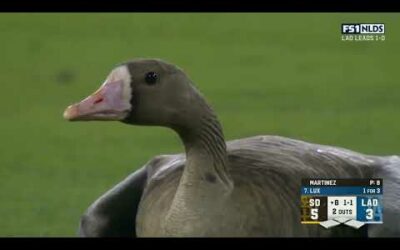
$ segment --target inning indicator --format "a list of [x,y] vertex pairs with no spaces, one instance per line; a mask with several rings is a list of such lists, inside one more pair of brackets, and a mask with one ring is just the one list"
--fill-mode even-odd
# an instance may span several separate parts
[[330,228],[342,224],[350,226],[357,229],[366,224],[379,224],[383,223],[382,217],[383,215],[383,179],[303,179],[301,189],[301,224],[319,224],[326,228]]

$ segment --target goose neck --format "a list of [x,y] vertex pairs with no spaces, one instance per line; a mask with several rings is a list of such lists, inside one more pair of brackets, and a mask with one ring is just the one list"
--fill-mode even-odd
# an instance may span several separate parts
[[222,127],[215,114],[210,107],[207,107],[206,112],[199,117],[197,125],[192,128],[184,130],[179,133],[185,147],[187,162],[184,174],[191,178],[212,183],[220,183],[226,187],[232,187],[232,181],[229,172],[229,167],[227,157],[226,145],[222,129]]

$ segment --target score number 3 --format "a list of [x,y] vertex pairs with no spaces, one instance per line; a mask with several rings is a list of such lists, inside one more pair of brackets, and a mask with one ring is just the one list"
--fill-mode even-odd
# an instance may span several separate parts
[[366,219],[371,220],[373,219],[373,212],[374,214],[373,209],[369,208],[367,209],[366,210]]

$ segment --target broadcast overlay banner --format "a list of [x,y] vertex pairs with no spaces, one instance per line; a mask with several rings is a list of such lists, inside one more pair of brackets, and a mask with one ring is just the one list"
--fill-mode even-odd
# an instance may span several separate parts
[[326,228],[330,228],[342,224],[350,226],[357,229],[366,224],[379,224],[383,223],[383,179],[303,179],[301,189],[301,224],[319,224]]

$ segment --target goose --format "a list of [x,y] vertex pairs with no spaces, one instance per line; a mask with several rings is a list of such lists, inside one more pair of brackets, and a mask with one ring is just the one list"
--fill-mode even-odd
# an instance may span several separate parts
[[[376,156],[363,154],[339,147],[320,145],[274,135],[259,135],[225,142],[222,127],[214,111],[183,70],[175,65],[159,59],[138,58],[116,66],[96,92],[79,102],[67,107],[63,115],[67,121],[119,121],[125,124],[166,127],[176,132],[184,145],[185,153],[156,156],[96,200],[81,217],[78,235],[84,237],[320,237],[355,236],[359,237],[400,236],[400,156]],[[346,226],[327,229],[319,225],[305,225],[300,223],[300,190],[302,178],[384,178],[384,223],[380,225],[366,225],[358,230]]]

